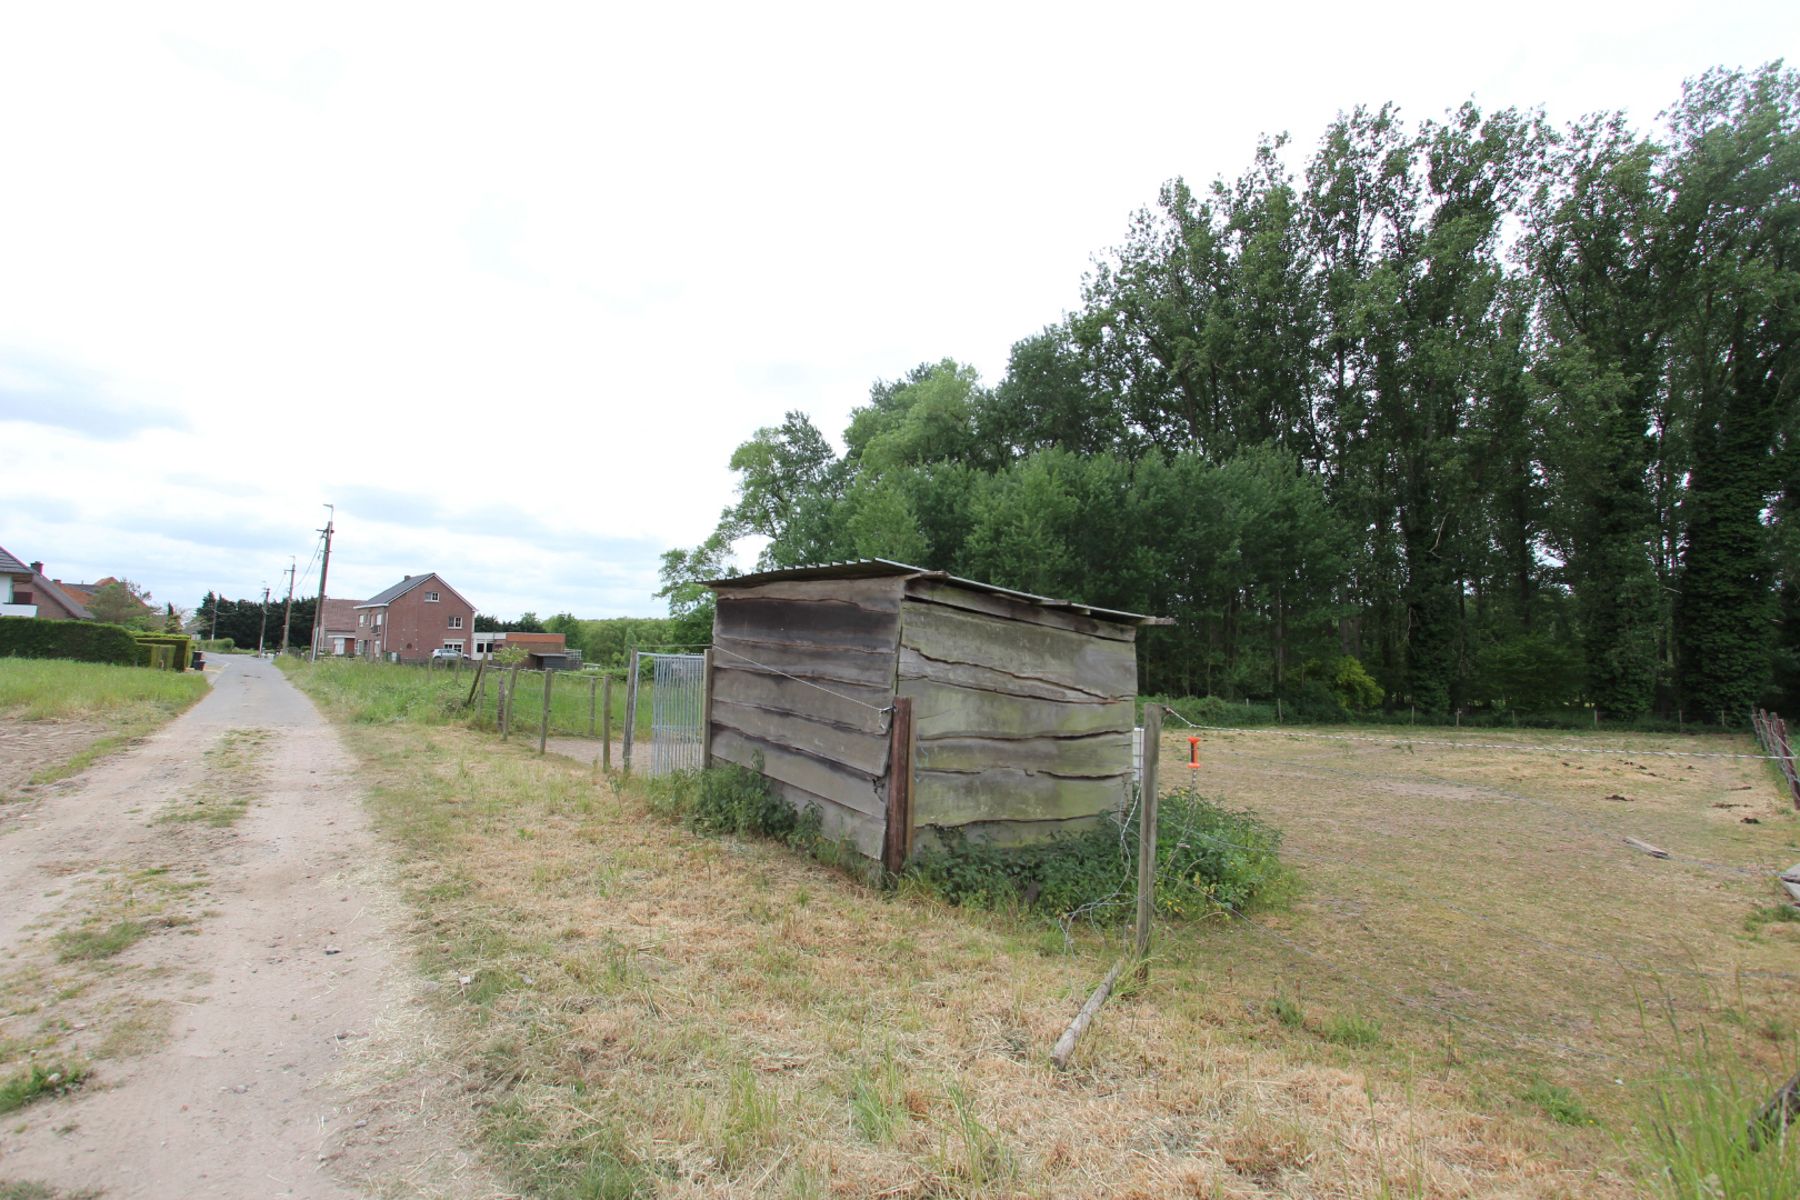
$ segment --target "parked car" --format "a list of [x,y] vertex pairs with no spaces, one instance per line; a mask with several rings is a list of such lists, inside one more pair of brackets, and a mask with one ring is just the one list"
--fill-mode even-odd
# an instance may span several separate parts
[[435,661],[454,661],[464,657],[461,650],[453,648],[437,648],[432,651],[431,658]]

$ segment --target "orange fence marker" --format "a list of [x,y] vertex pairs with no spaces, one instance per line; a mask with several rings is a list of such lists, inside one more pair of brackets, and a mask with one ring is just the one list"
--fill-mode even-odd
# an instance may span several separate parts
[[1190,762],[1187,764],[1190,769],[1197,770],[1201,767],[1197,756],[1197,748],[1200,738],[1196,735],[1191,735],[1187,738],[1190,744]]

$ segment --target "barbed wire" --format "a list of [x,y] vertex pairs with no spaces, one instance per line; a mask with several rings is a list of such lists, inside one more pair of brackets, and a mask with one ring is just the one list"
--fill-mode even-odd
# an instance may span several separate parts
[[1349,742],[1360,742],[1391,746],[1396,742],[1454,748],[1571,754],[1611,755],[1626,757],[1661,757],[1779,761],[1779,756],[1765,754],[1637,749],[1621,747],[1586,747],[1504,742],[1471,742],[1401,735],[1382,737],[1366,735],[1329,734],[1283,728],[1276,729],[1204,725],[1189,720],[1171,707],[1164,705],[1164,712],[1190,728],[1221,733],[1248,734]]

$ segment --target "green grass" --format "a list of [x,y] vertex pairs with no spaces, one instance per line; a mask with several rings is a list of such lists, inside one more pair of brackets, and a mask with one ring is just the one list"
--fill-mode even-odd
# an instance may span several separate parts
[[0,721],[78,721],[101,725],[103,730],[67,758],[37,771],[31,778],[33,784],[49,783],[76,775],[101,758],[143,736],[180,714],[205,695],[210,686],[202,675],[111,665],[40,659],[0,658]]
[[1662,1073],[1647,1090],[1639,1125],[1650,1192],[1667,1200],[1787,1200],[1800,1195],[1800,1139],[1794,1136],[1768,1137],[1754,1148],[1749,1129],[1751,1120],[1782,1079],[1747,1077],[1732,1057],[1703,1034],[1685,1039],[1678,1038]]
[[1753,933],[1769,924],[1800,923],[1800,909],[1786,903],[1755,908],[1745,919],[1744,925],[1746,930]]
[[114,957],[149,934],[152,928],[144,922],[128,919],[118,921],[106,926],[86,926],[58,933],[55,938],[58,949],[58,960],[65,963]]
[[1304,1028],[1305,1020],[1304,1012],[1299,1004],[1283,995],[1278,994],[1269,1001],[1269,1013],[1283,1026],[1292,1029]]
[[199,822],[218,828],[232,825],[247,812],[261,760],[272,734],[269,730],[257,728],[227,730],[204,756],[206,770],[204,780],[193,793],[177,801],[159,815],[158,820],[173,822]]
[[1556,1123],[1576,1127],[1590,1126],[1598,1123],[1597,1118],[1572,1089],[1536,1079],[1524,1090],[1523,1099]]
[[1334,1044],[1355,1048],[1369,1047],[1380,1044],[1383,1039],[1379,1022],[1357,1012],[1333,1015],[1323,1026],[1321,1034],[1326,1040]]
[[11,1113],[39,1100],[66,1092],[80,1085],[87,1075],[87,1069],[79,1064],[57,1062],[47,1064],[35,1063],[0,1083],[0,1114]]

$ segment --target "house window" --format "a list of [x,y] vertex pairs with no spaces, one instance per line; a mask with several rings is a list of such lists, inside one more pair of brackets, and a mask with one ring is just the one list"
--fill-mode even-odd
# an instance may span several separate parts
[[460,653],[464,645],[464,641],[460,639],[455,639],[451,640],[446,640],[443,644],[443,648],[447,650],[454,650]]
[[448,627],[454,629],[459,629],[463,628],[463,619],[461,615],[452,615],[449,619],[449,623]]
[[358,623],[359,627],[364,627],[367,623],[367,614],[358,614]]
[[424,593],[424,598],[426,602],[439,602],[439,593],[436,591],[428,591]]
[[383,614],[379,611],[374,614],[374,624],[376,628],[380,628],[382,625],[382,620]]

